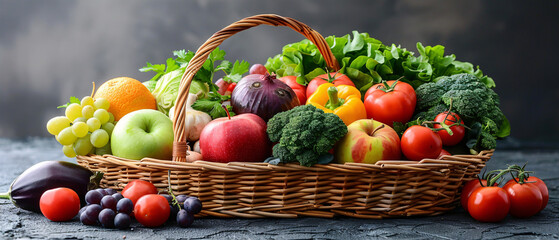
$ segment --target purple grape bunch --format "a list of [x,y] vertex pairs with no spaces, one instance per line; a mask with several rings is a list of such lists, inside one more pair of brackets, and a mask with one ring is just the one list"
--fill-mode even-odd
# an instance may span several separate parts
[[172,196],[166,194],[162,194],[168,201],[170,205],[171,209],[171,215],[170,219],[175,219],[178,225],[184,228],[189,227],[193,224],[194,220],[194,215],[201,212],[202,208],[202,204],[200,200],[195,197],[191,197],[187,195],[179,195],[175,196],[176,201],[174,201]]
[[124,229],[129,228],[131,221],[130,214],[131,216],[134,207],[131,200],[122,196],[122,194],[118,193],[113,189],[107,188],[103,189],[100,188],[88,191],[85,196],[86,206],[80,209],[79,216],[81,222],[85,225],[94,225],[92,226],[100,225],[106,228],[113,228]]

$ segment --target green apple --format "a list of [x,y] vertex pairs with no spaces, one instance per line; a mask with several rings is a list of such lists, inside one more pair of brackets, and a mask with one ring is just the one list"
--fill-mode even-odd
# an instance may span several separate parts
[[172,121],[163,113],[159,111],[150,109],[142,109],[127,114],[117,122],[112,132],[110,142],[113,155],[124,158],[129,159],[139,160],[146,157],[161,159],[172,159],[172,150],[174,138],[173,127]]
[[342,163],[348,162],[363,163],[375,163],[380,160],[395,160],[400,159],[401,155],[400,144],[400,140],[398,134],[389,126],[378,121],[370,119],[363,119],[351,123],[348,127],[348,133],[336,144],[334,152],[337,162]]

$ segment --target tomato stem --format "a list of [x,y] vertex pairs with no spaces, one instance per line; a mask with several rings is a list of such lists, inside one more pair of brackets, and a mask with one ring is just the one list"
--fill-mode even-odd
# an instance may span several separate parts
[[329,83],[333,83],[334,80],[336,80],[335,75],[337,74],[336,72],[333,76],[329,74],[331,73],[326,67],[326,73],[327,79],[325,78],[320,78],[328,82]]

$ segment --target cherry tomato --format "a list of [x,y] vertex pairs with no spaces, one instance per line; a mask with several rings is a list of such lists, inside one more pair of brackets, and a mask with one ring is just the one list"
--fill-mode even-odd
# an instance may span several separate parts
[[484,222],[498,222],[503,220],[507,215],[509,211],[510,207],[510,201],[507,194],[505,190],[501,188],[496,186],[490,187],[482,187],[478,188],[472,192],[468,200],[468,211],[473,218],[479,221]]
[[512,179],[503,186],[503,188],[507,193],[510,200],[510,215],[520,218],[526,218],[530,217],[534,215],[540,211],[543,203],[543,197],[538,186],[532,183],[525,183],[521,184],[516,182],[516,181]]
[[549,194],[548,189],[544,181],[536,177],[532,176],[531,176],[524,181],[529,182],[535,182],[532,184],[535,184],[539,189],[542,195],[542,205],[540,211],[544,209],[547,205],[549,198]]
[[466,183],[463,188],[460,196],[461,202],[462,207],[466,210],[468,210],[468,200],[474,190],[487,185],[487,180],[481,180],[481,185],[479,179],[475,179]]
[[268,72],[267,68],[264,65],[260,64],[254,64],[250,67],[249,72],[249,74],[261,74],[263,75]]
[[332,83],[336,86],[341,85],[349,85],[355,87],[355,85],[351,80],[351,79],[344,74],[336,72],[334,73],[329,73],[320,75],[315,78],[308,83],[306,90],[306,96],[307,98],[311,96],[316,90],[321,84],[329,82]]
[[[463,138],[465,134],[465,130],[464,126],[457,125],[450,127],[453,134],[451,135],[445,130],[440,130],[436,132],[440,136],[444,146],[453,146],[459,143]],[[436,122],[443,122],[449,126],[456,123],[464,124],[463,120],[459,116],[459,115],[453,112],[444,112],[437,115],[434,120]],[[441,128],[441,124],[434,124],[434,128]]]
[[236,85],[236,83],[234,82],[227,82],[220,78],[215,83],[218,87],[218,93],[222,95],[231,95]]
[[80,209],[80,200],[78,195],[73,189],[61,187],[45,191],[41,196],[40,201],[40,209],[43,215],[48,219],[55,222],[71,220],[73,218],[77,215]]
[[141,197],[137,202],[134,208],[134,215],[137,220],[144,226],[149,227],[157,227],[163,225],[168,219],[170,215],[170,206],[166,198],[163,196],[155,194],[149,194]]
[[225,92],[224,95],[231,95],[237,84],[238,83],[232,82],[234,83],[230,83]]
[[364,102],[367,113],[367,117],[386,124],[393,127],[393,122],[398,122],[405,123],[409,121],[414,113],[416,102],[416,95],[412,86],[404,82],[396,81],[387,81],[386,84],[382,83],[373,85],[372,87],[367,90],[364,98]]
[[444,156],[446,155],[450,156],[453,154],[451,154],[447,151],[445,149],[441,149],[441,153],[439,155],[437,159],[441,159],[443,155]]
[[307,87],[296,82],[296,76],[285,76],[280,78],[279,79],[279,80],[285,83],[294,91],[298,98],[301,105],[305,104],[307,100],[306,91]]
[[122,191],[121,194],[122,194],[124,198],[126,198],[130,199],[133,203],[135,205],[138,199],[145,195],[150,194],[157,194],[158,192],[157,188],[151,183],[143,180],[136,180],[129,182]]
[[442,142],[439,136],[434,132],[430,129],[424,126],[414,125],[407,129],[403,134],[401,138],[401,147],[402,151],[407,158],[408,159],[417,161],[421,160],[425,158],[429,158],[436,159],[439,155],[442,149]]

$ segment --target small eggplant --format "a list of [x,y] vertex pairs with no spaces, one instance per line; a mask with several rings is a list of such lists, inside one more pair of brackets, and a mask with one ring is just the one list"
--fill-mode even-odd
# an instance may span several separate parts
[[9,193],[0,194],[0,198],[10,199],[15,206],[23,209],[40,213],[40,209],[39,204],[41,196],[47,190],[60,187],[66,187],[74,190],[78,195],[82,204],[85,203],[84,199],[88,189],[94,188],[95,183],[100,180],[99,176],[86,168],[76,164],[64,161],[44,161],[34,165],[26,170],[14,180],[10,187]]

